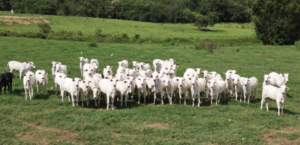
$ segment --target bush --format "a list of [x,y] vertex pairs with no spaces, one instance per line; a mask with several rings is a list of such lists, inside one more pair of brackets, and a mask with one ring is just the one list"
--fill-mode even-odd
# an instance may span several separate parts
[[299,23],[300,17],[300,0],[278,0],[274,1],[268,0],[256,0],[251,4],[253,13],[253,22],[255,23],[255,27],[256,37],[263,42],[264,45],[294,45],[295,41],[300,40],[300,21]]
[[205,42],[203,41],[201,41],[198,46],[196,43],[195,48],[195,49],[200,50],[205,49]]
[[129,39],[128,35],[126,33],[122,33],[121,36],[122,39]]
[[217,42],[213,42],[211,39],[211,41],[207,43],[207,49],[206,49],[209,53],[213,53],[214,49],[220,48],[219,47],[219,46]]
[[92,42],[88,44],[90,45],[88,46],[93,47],[97,47],[97,44],[94,42]]
[[219,19],[218,13],[214,12],[211,12],[206,15],[204,16],[199,16],[196,18],[196,22],[195,22],[194,26],[197,26],[199,30],[206,30],[207,28],[207,26],[209,26],[213,27],[215,23],[217,23]]
[[47,23],[38,23],[37,26],[39,29],[41,33],[46,34],[50,33],[52,30],[51,26]]
[[102,30],[99,28],[98,27],[95,31],[95,36],[101,37],[102,35]]
[[137,33],[134,37],[135,39],[139,39],[140,37],[139,33],[138,35]]

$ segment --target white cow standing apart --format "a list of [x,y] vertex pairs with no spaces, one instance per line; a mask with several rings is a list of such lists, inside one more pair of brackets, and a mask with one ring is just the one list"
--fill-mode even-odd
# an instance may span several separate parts
[[14,70],[19,71],[19,78],[20,80],[23,72],[24,74],[28,71],[33,68],[34,70],[35,66],[34,63],[31,61],[27,63],[25,62],[21,62],[23,63],[16,61],[9,61],[7,64],[7,65],[10,69],[11,74],[13,71]]
[[277,104],[278,110],[278,116],[280,116],[280,103],[281,105],[281,114],[283,114],[283,109],[285,100],[285,96],[283,95],[287,92],[285,91],[290,89],[284,85],[280,86],[279,88],[271,85],[265,85],[263,88],[262,92],[261,109],[262,111],[264,101],[266,101],[266,110],[269,111],[268,104],[268,102],[271,98],[271,100],[275,100]]
[[40,90],[41,88],[41,92],[43,95],[43,90],[42,85],[46,86],[45,87],[46,94],[48,94],[48,87],[47,89],[48,83],[48,74],[49,73],[45,72],[45,70],[37,70],[35,73],[35,77],[37,88],[37,94],[39,91],[39,85],[41,85]]
[[[245,100],[247,96],[245,95],[248,94],[248,103],[249,105],[250,94],[252,93],[254,100],[256,97],[258,82],[258,81],[256,77],[252,77],[248,79],[243,86],[244,98],[244,102],[245,104]],[[254,94],[255,91],[255,96]]]
[[88,58],[80,57],[79,56],[80,61],[79,65],[80,65],[81,74],[83,74],[83,68],[84,64],[89,62]]
[[35,80],[35,76],[33,72],[29,71],[28,71],[24,74],[23,81],[24,88],[25,94],[25,98],[27,101],[27,91],[28,89],[30,99],[31,101],[33,94],[33,89]]

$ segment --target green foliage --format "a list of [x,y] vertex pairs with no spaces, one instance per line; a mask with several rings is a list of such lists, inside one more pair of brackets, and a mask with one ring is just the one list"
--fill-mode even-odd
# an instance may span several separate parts
[[[165,23],[165,22],[172,23],[194,23],[199,12],[203,15],[206,15],[210,12],[217,12],[220,17],[220,22],[250,22],[249,8],[246,4],[246,0],[181,0],[107,0],[14,0],[14,8],[17,13],[43,14],[50,15],[77,16],[108,18],[131,20],[139,21]],[[8,0],[0,0],[0,11],[3,10],[10,10],[10,5]],[[5,5],[1,7],[1,2]]]
[[41,33],[46,34],[50,33],[52,30],[51,26],[49,25],[51,24],[45,23],[38,23],[37,26],[39,29]]
[[294,45],[295,41],[299,40],[300,34],[300,1],[290,0],[282,0],[278,1],[270,0],[257,0],[250,4],[253,10],[253,22],[255,23],[255,27],[256,37],[260,40],[262,40],[264,45]]
[[198,16],[196,21],[194,25],[195,26],[197,26],[199,30],[206,30],[208,26],[211,26],[212,27],[218,22],[219,18],[218,13],[214,12],[211,12],[206,15],[204,16]]
[[95,36],[101,37],[102,35],[102,30],[99,28],[98,27],[95,31]]
[[95,42],[91,42],[90,44],[89,42],[89,47],[97,47],[97,44]]

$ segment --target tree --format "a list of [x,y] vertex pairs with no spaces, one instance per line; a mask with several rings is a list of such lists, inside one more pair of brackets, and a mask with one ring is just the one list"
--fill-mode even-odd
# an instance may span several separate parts
[[195,26],[197,26],[199,30],[207,30],[207,26],[209,26],[213,27],[215,23],[217,23],[219,19],[218,13],[215,12],[211,12],[206,15],[204,16],[198,16],[196,21],[194,25]]
[[121,7],[119,1],[120,0],[113,0],[112,2],[111,0],[110,10],[114,12],[115,12],[116,16],[116,20],[117,18],[119,10],[120,12]]
[[300,28],[300,0],[254,0],[251,4],[253,12],[253,21],[256,27],[255,26],[256,37],[263,42],[264,45],[294,45],[295,41],[299,40]]

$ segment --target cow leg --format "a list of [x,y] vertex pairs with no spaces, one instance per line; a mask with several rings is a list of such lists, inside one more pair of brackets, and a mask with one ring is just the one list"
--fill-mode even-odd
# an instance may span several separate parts
[[155,105],[156,97],[156,93],[154,91],[154,100],[153,105]]
[[198,106],[199,108],[201,103],[200,96],[200,92],[198,95]]
[[6,85],[4,85],[4,92],[6,95]]
[[161,102],[163,106],[164,104],[163,100],[164,98],[164,93],[161,93]]
[[64,94],[64,92],[65,91],[61,90],[62,101],[63,103]]
[[125,97],[125,106],[127,106],[128,94],[128,92]]
[[[45,86],[46,96],[48,93],[48,84],[46,82]],[[79,94],[78,95],[79,97]]]
[[24,86],[25,96],[25,100],[27,100],[27,91],[25,87]]
[[32,100],[33,94],[33,86],[30,86],[32,87],[28,90],[30,90],[29,94],[30,96],[30,100]]
[[261,104],[261,111],[263,108],[264,99],[262,97]]
[[19,73],[19,79],[21,79],[22,74],[23,70],[20,70]]
[[71,96],[72,102],[72,106],[74,107],[75,106],[74,103],[74,94],[72,93],[68,94]]
[[123,95],[120,91],[120,95],[121,105],[121,109],[123,105]]
[[138,89],[138,104],[140,104],[140,89]]
[[269,99],[266,99],[266,107],[267,111],[269,111],[268,104]]
[[56,92],[55,94],[57,97],[57,83],[55,83],[55,88]]
[[112,105],[112,110],[114,110],[114,93],[113,96],[111,97],[112,101],[111,99]]

